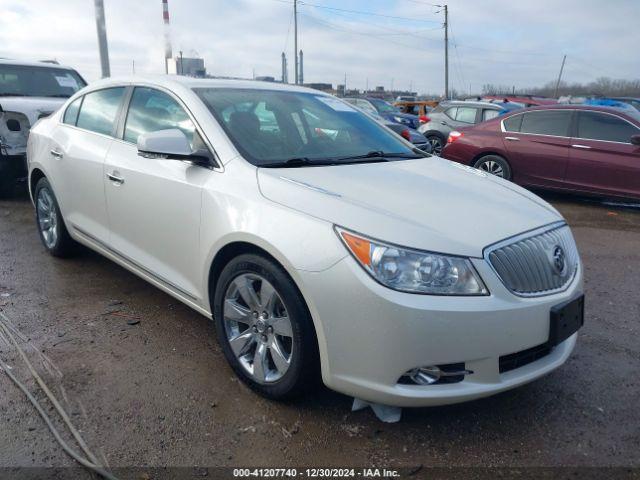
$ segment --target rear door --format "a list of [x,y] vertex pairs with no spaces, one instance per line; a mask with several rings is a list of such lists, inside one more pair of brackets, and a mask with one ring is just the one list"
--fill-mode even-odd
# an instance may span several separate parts
[[201,279],[201,267],[199,257],[199,237],[202,187],[212,173],[209,169],[189,162],[169,159],[147,158],[138,155],[137,141],[140,134],[166,129],[177,128],[183,131],[189,139],[194,151],[207,149],[193,122],[179,101],[168,93],[150,87],[134,87],[122,127],[108,154],[105,164],[104,186],[111,230],[110,247],[118,254],[139,268],[151,273],[158,280],[196,302],[202,297],[198,287]]
[[576,133],[571,142],[570,157],[567,172],[567,182],[578,189],[600,194],[640,197],[640,146],[631,144],[630,140],[631,136],[640,134],[640,129],[618,115],[596,111],[578,111]]
[[125,87],[113,87],[90,92],[70,104],[65,111],[62,124],[55,128],[52,137],[51,153],[52,158],[50,174],[55,192],[69,228],[104,243],[108,241],[109,227],[104,193],[103,174],[103,165],[107,154],[113,142],[113,137],[116,121],[124,96]]
[[526,185],[548,187],[563,187],[569,155],[570,133],[573,111],[568,109],[561,110],[536,110],[508,117],[502,122],[503,128],[503,137],[505,148],[508,153],[508,159],[511,164],[514,181]]

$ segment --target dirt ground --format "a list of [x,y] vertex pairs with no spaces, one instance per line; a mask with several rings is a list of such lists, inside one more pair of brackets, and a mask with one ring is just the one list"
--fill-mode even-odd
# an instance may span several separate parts
[[[25,193],[14,199],[0,201],[0,308],[30,342],[27,352],[93,450],[110,467],[307,466],[382,466],[417,470],[431,466],[569,467],[640,466],[640,342],[640,208],[613,206],[566,197],[544,195],[566,216],[577,240],[586,271],[586,322],[573,355],[562,368],[527,386],[483,400],[448,407],[405,409],[399,424],[383,424],[370,411],[350,412],[352,399],[324,389],[313,396],[293,403],[275,403],[256,396],[235,378],[216,343],[211,322],[119,266],[88,250],[72,260],[58,260],[45,253],[36,232],[33,209]],[[0,478],[8,467],[76,466],[74,462],[63,452],[23,394],[0,371]],[[13,366],[16,375],[37,391],[16,353],[0,340],[0,357]]]

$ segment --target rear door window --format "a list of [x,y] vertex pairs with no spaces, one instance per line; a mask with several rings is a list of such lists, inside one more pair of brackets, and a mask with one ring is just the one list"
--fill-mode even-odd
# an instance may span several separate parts
[[522,122],[523,118],[523,115],[514,115],[506,119],[502,122],[506,131],[511,132],[520,132]]
[[472,107],[458,107],[455,117],[455,120],[459,122],[472,124],[476,122],[477,109]]
[[522,124],[520,130],[523,133],[567,137],[569,133],[572,111],[570,110],[538,111],[529,112],[523,115]]
[[484,109],[482,115],[482,121],[485,121],[498,117],[500,112],[498,110],[492,109]]
[[114,87],[91,92],[85,95],[77,120],[77,127],[105,135],[113,135],[115,122],[125,89],[124,87]]
[[640,130],[624,120],[614,115],[595,112],[586,112],[580,111],[578,114],[578,129],[577,136],[582,139],[597,140],[624,143],[630,143],[630,139],[632,135],[640,134]]

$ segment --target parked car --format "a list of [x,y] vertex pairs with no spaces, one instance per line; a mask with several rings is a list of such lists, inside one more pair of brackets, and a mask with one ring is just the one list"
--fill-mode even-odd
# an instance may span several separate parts
[[417,131],[406,126],[395,122],[392,122],[379,115],[377,112],[373,112],[359,109],[364,113],[370,116],[405,139],[411,142],[419,149],[430,154],[432,153],[431,146],[426,137]]
[[526,107],[553,105],[557,103],[556,99],[530,95],[503,96],[497,95],[485,95],[476,99],[490,102],[491,100],[498,101],[516,103],[522,104]]
[[394,106],[404,113],[418,116],[420,124],[426,123],[428,117],[426,116],[440,103],[437,101],[399,101],[394,103]]
[[449,133],[454,130],[494,118],[507,111],[502,105],[485,102],[463,101],[450,101],[448,102],[441,102],[438,107],[432,110],[428,116],[427,121],[418,128],[419,132],[426,136],[432,147],[432,153],[439,155],[443,147],[446,143]]
[[371,97],[346,97],[344,100],[366,111],[376,113],[390,121],[402,124],[408,126],[409,128],[416,129],[419,127],[420,123],[418,116],[404,113],[389,103],[383,100]]
[[55,64],[40,62],[22,62],[4,59],[0,59],[0,197],[8,195],[13,191],[17,180],[27,176],[26,155],[26,147],[30,128],[40,119],[49,115],[65,102],[65,100],[87,84],[75,70]]
[[626,103],[632,106],[637,110],[640,111],[640,98],[634,97],[612,97],[612,99],[618,101]]
[[536,107],[520,112],[514,112],[474,127],[451,133],[447,145],[441,153],[444,158],[475,167],[524,186],[611,197],[640,199],[640,113],[631,110],[585,105],[559,105],[547,107]]
[[163,77],[102,79],[73,96],[61,110],[35,124],[28,142],[29,184],[36,211],[36,226],[45,249],[55,256],[69,255],[77,242],[98,251],[214,321],[222,351],[237,375],[253,389],[269,398],[283,398],[303,392],[321,378],[331,389],[371,402],[401,406],[421,406],[454,403],[491,395],[529,382],[559,367],[572,352],[583,317],[583,270],[571,231],[558,212],[538,197],[506,181],[442,159],[421,154],[396,135],[338,98],[311,89],[259,82]]

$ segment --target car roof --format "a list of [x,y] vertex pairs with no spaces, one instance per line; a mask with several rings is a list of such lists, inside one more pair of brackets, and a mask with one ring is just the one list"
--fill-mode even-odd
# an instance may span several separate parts
[[636,116],[632,111],[615,107],[583,104],[556,104],[552,105],[547,105],[530,107],[525,109],[509,111],[509,116],[512,114],[519,114],[531,111],[560,110],[574,110],[597,111],[608,113],[614,113],[618,115],[632,119],[637,123],[640,122],[640,115]]
[[56,63],[41,61],[30,61],[16,60],[5,58],[0,58],[0,65],[7,65],[26,66],[37,67],[50,68],[63,69],[74,70],[73,68],[68,66],[62,65]]
[[444,101],[440,102],[440,106],[446,107],[447,106],[463,106],[484,107],[492,107],[495,109],[504,109],[500,103],[494,103],[482,101],[453,100],[448,101]]
[[240,88],[260,90],[274,90],[313,93],[319,96],[332,96],[323,92],[310,88],[275,82],[269,82],[239,79],[230,79],[198,78],[176,75],[166,75],[132,75],[107,78],[91,83],[90,88],[91,90],[103,88],[110,86],[129,84],[136,84],[153,85],[163,87],[170,89],[178,87],[195,88]]

